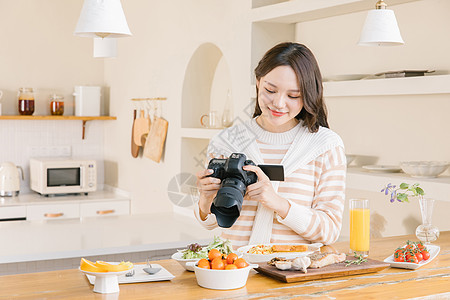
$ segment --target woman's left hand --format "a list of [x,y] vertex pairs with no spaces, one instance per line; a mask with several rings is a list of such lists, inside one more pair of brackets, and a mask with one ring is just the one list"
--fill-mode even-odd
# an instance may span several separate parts
[[243,167],[244,170],[249,171],[255,172],[258,178],[257,182],[248,186],[247,189],[247,194],[250,200],[254,200],[259,201],[262,205],[275,211],[280,217],[285,218],[287,215],[290,208],[289,202],[284,198],[278,195],[275,191],[267,175],[263,172],[261,168],[251,165],[247,165]]

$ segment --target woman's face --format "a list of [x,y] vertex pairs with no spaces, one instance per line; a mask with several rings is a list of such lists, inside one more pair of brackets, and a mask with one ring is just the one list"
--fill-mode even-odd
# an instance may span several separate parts
[[301,97],[299,84],[294,70],[289,66],[280,66],[275,68],[263,77],[257,82],[258,88],[258,103],[262,112],[257,121],[260,126],[266,130],[272,132],[283,132],[291,129],[299,123],[295,118],[299,113],[303,107],[303,101]]

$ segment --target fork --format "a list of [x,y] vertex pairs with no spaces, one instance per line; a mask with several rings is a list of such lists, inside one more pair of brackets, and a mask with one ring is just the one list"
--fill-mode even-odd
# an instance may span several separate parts
[[131,277],[135,275],[135,271],[133,268],[132,270],[124,275],[127,277]]

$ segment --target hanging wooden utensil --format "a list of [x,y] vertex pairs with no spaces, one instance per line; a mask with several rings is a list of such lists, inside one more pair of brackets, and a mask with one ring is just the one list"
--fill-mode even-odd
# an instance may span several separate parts
[[168,121],[162,118],[161,119],[161,114],[160,109],[154,119],[151,127],[147,137],[144,149],[144,156],[158,163],[160,162],[162,155],[168,128]]
[[134,142],[139,146],[144,146],[142,143],[141,139],[142,135],[148,133],[149,131],[150,126],[149,119],[145,117],[145,110],[141,108],[140,113],[140,117],[135,120],[134,133]]
[[137,158],[139,154],[139,149],[140,149],[138,145],[134,142],[134,131],[135,121],[137,113],[137,111],[135,108],[133,111],[133,120],[131,136],[131,154],[133,158]]

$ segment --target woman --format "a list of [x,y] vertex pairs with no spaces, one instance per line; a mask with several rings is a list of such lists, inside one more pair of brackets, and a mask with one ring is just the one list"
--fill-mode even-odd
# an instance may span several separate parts
[[[256,172],[259,181],[248,186],[240,216],[232,227],[223,231],[222,236],[229,239],[235,247],[251,244],[276,243],[301,243],[320,242],[326,244],[334,243],[340,234],[344,204],[346,165],[343,143],[339,136],[328,128],[326,109],[323,99],[322,79],[318,65],[312,53],[306,46],[295,43],[282,43],[269,50],[262,59],[255,70],[257,94],[257,99],[253,119],[224,130],[214,137],[209,144],[208,153],[210,157],[228,156],[234,152],[241,152],[257,164],[283,164],[285,172],[285,182],[271,182],[258,166],[245,166],[243,170]],[[208,177],[212,170],[203,170],[197,173],[197,183],[200,193],[199,203],[195,208],[196,217],[202,225],[209,229],[217,227],[215,215],[210,212],[211,204],[220,186],[220,179]]]

